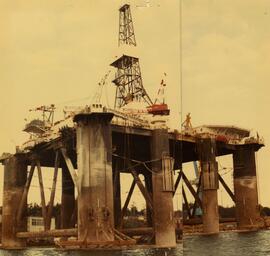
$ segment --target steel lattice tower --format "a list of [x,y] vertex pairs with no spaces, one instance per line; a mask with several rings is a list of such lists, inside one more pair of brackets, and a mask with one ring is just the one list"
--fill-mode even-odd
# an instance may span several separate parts
[[133,25],[130,8],[130,5],[126,4],[119,9],[119,38],[118,45],[125,44],[132,45],[136,46],[136,43],[134,30]]
[[139,59],[131,56],[124,55],[118,59],[110,65],[118,69],[117,70],[115,78],[112,82],[117,86],[116,91],[115,103],[115,107],[121,107],[134,100],[139,102],[143,99],[148,105],[152,105],[152,101],[149,96],[146,92],[143,86],[140,68],[139,63]]
[[[116,85],[116,91],[115,102],[114,107],[122,107],[127,104],[133,100],[139,102],[143,100],[149,105],[152,105],[152,101],[146,92],[143,86],[139,62],[138,58],[126,55],[121,56],[110,65],[117,68],[115,78],[112,82]],[[130,5],[126,4],[119,9],[119,44],[136,45],[134,30],[131,16]]]

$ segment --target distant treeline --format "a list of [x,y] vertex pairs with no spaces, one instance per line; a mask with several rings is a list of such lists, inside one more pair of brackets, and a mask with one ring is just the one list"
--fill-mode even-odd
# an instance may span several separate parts
[[[231,218],[235,217],[235,206],[229,207],[227,207],[219,206],[219,211],[220,217],[225,218]],[[32,204],[28,204],[27,213],[28,216],[42,216],[42,210],[41,206],[35,203],[30,203]],[[127,209],[126,215],[129,216],[141,216],[146,215],[146,210],[144,209],[138,210],[136,206],[131,206],[131,207]],[[264,207],[261,205],[259,205],[261,216],[270,216],[270,207]],[[52,215],[53,217],[57,217],[60,215],[61,211],[61,204],[57,204],[53,207],[53,211]],[[181,216],[182,212],[178,210],[179,211],[175,211],[176,216]],[[2,207],[0,207],[0,212],[2,212]],[[192,206],[191,204],[190,207]]]
[[[231,218],[235,217],[235,206],[229,207],[227,207],[219,206],[219,211],[220,217],[225,218]],[[270,216],[270,208],[268,207],[264,207],[260,205],[259,205],[261,216]]]
[[[39,205],[35,203],[30,203],[32,204],[28,204],[27,213],[28,216],[42,216],[42,207]],[[53,207],[52,216],[55,217],[56,217],[60,215],[61,209],[61,204],[57,204]]]
[[221,218],[234,218],[235,216],[235,206],[231,207],[227,207],[219,206],[219,214]]
[[268,207],[264,207],[260,205],[260,209],[262,209],[260,211],[262,216],[270,216],[270,208]]

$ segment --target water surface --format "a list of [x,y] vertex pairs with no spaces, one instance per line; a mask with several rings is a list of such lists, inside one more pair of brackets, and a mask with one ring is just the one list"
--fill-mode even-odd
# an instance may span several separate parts
[[265,231],[254,232],[244,233],[220,233],[219,235],[207,236],[188,236],[184,237],[183,243],[184,255],[193,256],[239,256],[266,256],[266,255],[270,256],[270,230]]
[[53,256],[57,255],[64,256],[116,256],[181,256],[183,251],[182,244],[178,244],[175,249],[139,249],[133,250],[111,251],[67,251],[57,250],[53,248],[31,248],[24,250],[14,250],[10,251],[4,250],[0,250],[0,255],[7,256],[15,256],[19,255],[26,256]]

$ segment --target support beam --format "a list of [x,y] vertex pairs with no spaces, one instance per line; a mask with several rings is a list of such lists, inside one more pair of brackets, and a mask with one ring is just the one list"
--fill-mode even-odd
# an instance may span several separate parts
[[127,209],[132,195],[133,194],[136,183],[137,182],[133,179],[132,183],[130,188],[126,199],[123,207],[121,213],[120,227],[123,228],[123,219],[126,214]]
[[183,180],[189,190],[195,199],[195,201],[200,205],[198,206],[202,207],[202,202],[200,198],[191,184],[186,176],[183,171],[181,171],[182,173]]
[[[201,186],[201,179],[202,175],[200,171],[198,186],[197,184],[197,189],[196,193],[201,200],[201,189],[202,191]],[[199,206],[201,210],[202,206],[202,203],[200,206],[196,199],[195,200],[193,205],[192,214],[192,218],[194,217],[196,212],[196,208]]]
[[18,211],[17,216],[17,222],[20,222],[22,218],[23,213],[25,210],[25,206],[27,203],[27,198],[29,189],[32,179],[35,167],[35,162],[32,162],[30,170],[24,188],[20,202]]
[[234,176],[234,188],[236,207],[236,215],[237,225],[239,229],[253,228],[257,228],[260,217],[258,198],[257,182],[256,169],[255,150],[249,145],[245,146],[240,146],[235,150],[233,154]]
[[222,178],[220,174],[218,174],[218,177],[220,182],[223,186],[226,191],[232,200],[234,203],[235,201],[235,197],[232,191],[231,190],[227,185],[223,178]]
[[[150,196],[151,200],[153,198],[152,193],[153,195],[152,180],[152,173],[148,171],[147,169],[145,173],[144,172],[145,187],[147,191]],[[147,225],[148,227],[152,227],[153,225],[153,211],[146,203],[146,211]]]
[[203,217],[202,215],[203,221],[203,232],[206,234],[212,234],[219,233],[219,222],[218,201],[217,197],[218,181],[218,168],[217,163],[215,159],[216,151],[216,144],[214,139],[210,138],[198,138],[197,141],[197,151],[201,162],[202,174],[202,203]]
[[166,129],[155,129],[152,133],[151,158],[157,160],[152,163],[152,175],[153,197],[153,219],[155,235],[155,242],[157,246],[172,247],[176,247],[175,225],[174,220],[173,197],[173,191],[164,191],[164,184],[166,176],[162,167],[162,161],[163,157],[170,155],[169,148],[169,142],[168,133]]
[[120,176],[120,172],[117,168],[117,161],[114,162],[116,162],[113,167],[113,181],[114,199],[114,219],[115,227],[119,227],[121,223],[121,191]]
[[75,229],[61,229],[53,230],[41,231],[23,232],[19,232],[16,234],[17,238],[41,238],[60,237],[66,237],[77,236],[77,229],[73,228]]
[[27,227],[27,200],[25,200],[21,206],[21,217],[17,222],[17,213],[20,203],[24,189],[25,184],[27,179],[27,160],[25,155],[21,154],[17,154],[12,156],[4,161],[4,178],[3,197],[2,220],[2,247],[8,249],[12,249],[24,247],[26,246],[26,239],[21,239],[16,237],[16,233],[20,231],[26,231]]
[[78,177],[77,173],[74,168],[72,162],[68,156],[66,148],[62,147],[61,150],[63,157],[65,161],[65,163],[69,171],[73,181],[76,188],[78,188]]
[[189,205],[186,195],[183,185],[182,187],[182,193],[184,201],[184,204],[188,214],[188,217],[191,218],[191,214]]
[[182,175],[183,171],[182,173],[182,170],[180,170],[177,177],[174,187],[173,196],[174,196],[179,185]]
[[76,115],[74,120],[77,124],[76,130],[77,142],[77,154],[78,176],[78,240],[88,243],[105,242],[111,242],[115,240],[113,231],[114,225],[113,190],[112,169],[112,148],[111,127],[110,122],[113,116],[111,113],[86,113]]
[[152,199],[142,182],[136,171],[131,167],[130,166],[130,171],[140,191],[144,197],[147,205],[152,211],[153,208],[153,204]]
[[43,182],[42,173],[40,164],[39,160],[36,160],[36,164],[38,172],[38,176],[40,191],[41,203],[42,209],[42,213],[44,225],[44,229],[46,230],[46,228],[47,216],[46,218],[47,212],[46,207],[45,196]]
[[74,204],[76,205],[74,205],[74,209],[72,214],[70,224],[71,222],[72,227],[75,226],[76,226],[77,222],[77,215],[78,217],[77,212],[78,212],[77,203],[78,201],[76,197]]
[[53,208],[55,196],[56,188],[57,178],[58,174],[59,158],[59,151],[56,151],[55,160],[55,165],[53,179],[52,187],[50,196],[50,200],[49,202],[47,215],[46,226],[45,230],[50,230],[51,224],[51,220]]
[[75,219],[72,220],[72,216],[76,207],[75,202],[75,187],[70,173],[65,163],[62,163],[62,185],[61,206],[61,228],[64,229],[73,228],[75,225]]

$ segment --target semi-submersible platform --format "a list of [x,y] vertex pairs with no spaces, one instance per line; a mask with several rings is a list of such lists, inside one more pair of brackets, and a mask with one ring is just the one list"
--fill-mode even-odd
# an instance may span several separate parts
[[[171,129],[167,124],[169,109],[162,94],[166,85],[165,78],[161,82],[157,99],[153,102],[143,86],[138,57],[123,55],[111,64],[117,70],[113,82],[116,86],[115,107],[110,108],[100,103],[100,90],[94,102],[86,106],[65,109],[65,119],[54,122],[54,105],[40,107],[35,109],[42,112],[43,118],[34,120],[27,124],[24,130],[30,134],[30,139],[16,149],[16,154],[2,154],[1,161],[4,166],[4,181],[2,219],[2,247],[8,249],[27,247],[27,241],[32,238],[42,238],[61,237],[55,244],[63,248],[92,248],[96,249],[130,247],[140,245],[163,247],[176,247],[176,237],[181,238],[181,226],[175,219],[173,200],[181,179],[194,198],[193,212],[190,208],[188,218],[194,217],[195,207],[201,207],[202,213],[203,234],[219,233],[219,218],[217,193],[220,182],[235,203],[237,229],[255,229],[259,227],[260,217],[257,183],[255,153],[265,144],[258,134],[252,136],[250,131],[232,126],[208,125],[192,128],[189,113],[184,123],[179,125],[179,130]],[[35,169],[38,174],[44,230],[35,232],[27,231],[27,196]],[[135,186],[137,185],[146,202],[146,223],[144,227],[132,228],[125,227],[124,220]],[[119,43],[136,47],[136,43],[129,5],[125,4],[119,10]],[[233,176],[234,192],[229,188],[219,173],[216,157],[230,154],[233,159]],[[61,210],[61,229],[50,229],[59,168],[62,175]],[[200,169],[195,186],[189,181],[182,168],[182,163],[200,161]],[[46,172],[46,167],[54,168],[54,175],[49,202],[45,200],[42,170]],[[125,201],[122,203],[120,173],[130,173],[133,180]],[[131,106],[140,102],[148,107],[137,109]],[[107,74],[100,84],[100,89],[105,83]]]

